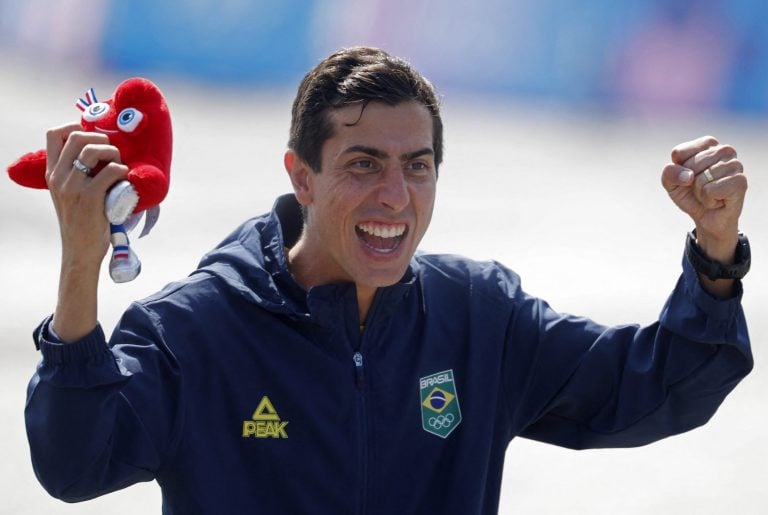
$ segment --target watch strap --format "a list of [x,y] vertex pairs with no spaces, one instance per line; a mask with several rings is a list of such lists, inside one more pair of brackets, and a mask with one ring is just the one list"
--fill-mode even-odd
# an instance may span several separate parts
[[686,241],[685,254],[688,260],[696,271],[706,276],[711,280],[724,279],[740,279],[744,277],[750,269],[751,263],[751,252],[749,242],[746,236],[740,233],[735,252],[735,263],[727,265],[715,260],[711,259],[699,246],[696,241],[696,229],[688,233]]

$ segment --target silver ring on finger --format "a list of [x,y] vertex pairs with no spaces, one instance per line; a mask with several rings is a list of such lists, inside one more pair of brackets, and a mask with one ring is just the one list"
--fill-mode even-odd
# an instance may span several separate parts
[[81,172],[87,176],[90,176],[92,171],[91,167],[88,166],[83,163],[78,159],[75,159],[72,164],[73,167],[80,172]]
[[703,172],[707,184],[713,182],[715,179],[711,172],[710,168],[706,168]]

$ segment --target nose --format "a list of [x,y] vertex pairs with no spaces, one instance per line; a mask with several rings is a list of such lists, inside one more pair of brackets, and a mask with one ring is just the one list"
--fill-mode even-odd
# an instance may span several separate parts
[[404,172],[400,166],[388,166],[382,175],[377,192],[379,203],[396,212],[403,210],[410,203],[410,194]]

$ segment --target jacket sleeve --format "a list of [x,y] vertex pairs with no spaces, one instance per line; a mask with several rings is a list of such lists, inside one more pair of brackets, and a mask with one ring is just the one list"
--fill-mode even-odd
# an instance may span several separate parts
[[40,482],[51,495],[69,502],[86,500],[137,482],[152,480],[172,446],[179,431],[181,398],[179,373],[175,357],[165,345],[152,314],[137,304],[127,311],[108,344],[100,327],[79,341],[66,344],[58,342],[49,333],[49,318],[35,332],[36,342],[42,354],[42,359],[28,387],[25,419],[34,470]]
[[[696,273],[684,258],[682,276],[664,307],[659,321],[647,327],[635,326],[605,327],[586,319],[558,314],[542,301],[518,292],[522,299],[513,315],[508,334],[508,354],[505,360],[507,397],[511,399],[513,434],[574,449],[639,446],[698,427],[710,419],[726,396],[752,368],[753,362],[745,319],[741,306],[741,282],[735,299],[718,300],[702,289]],[[523,353],[529,359],[519,359]]]

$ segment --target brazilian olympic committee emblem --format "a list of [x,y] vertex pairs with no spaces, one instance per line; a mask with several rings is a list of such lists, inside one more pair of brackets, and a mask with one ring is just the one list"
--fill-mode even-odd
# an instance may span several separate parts
[[432,374],[420,379],[420,389],[422,424],[424,430],[445,439],[460,424],[462,419],[457,392],[452,369]]

